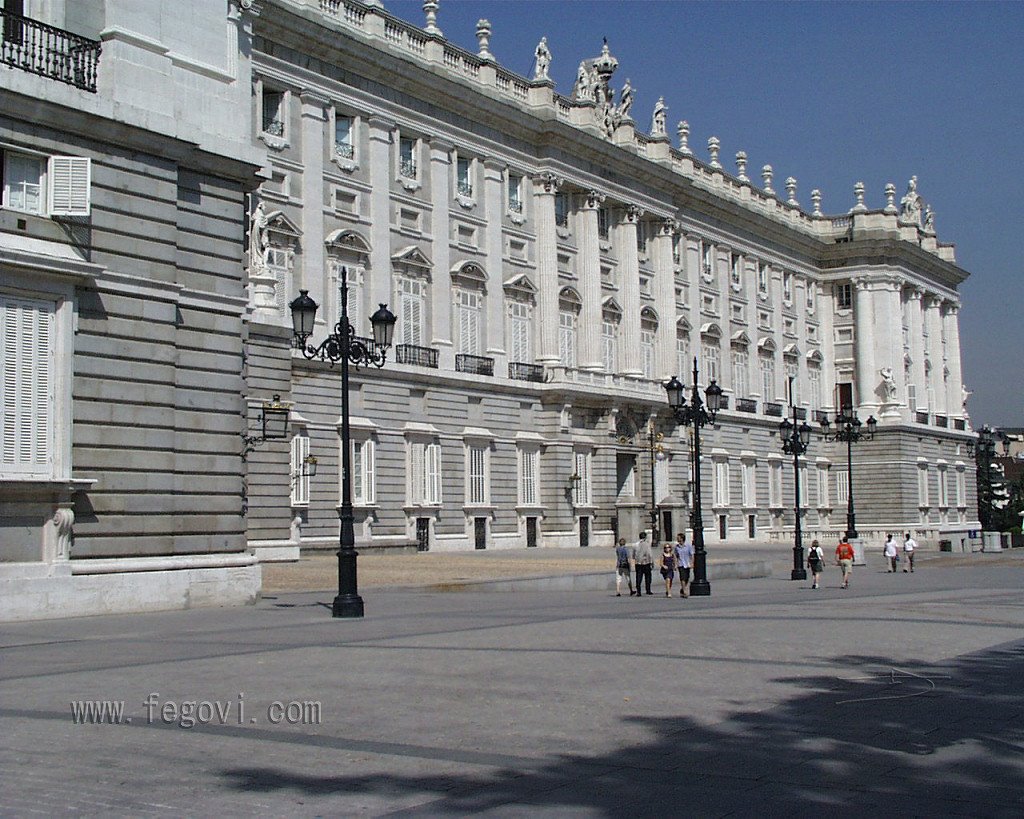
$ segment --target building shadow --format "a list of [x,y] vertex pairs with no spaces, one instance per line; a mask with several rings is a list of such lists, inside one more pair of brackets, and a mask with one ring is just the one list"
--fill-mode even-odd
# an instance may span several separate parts
[[[442,777],[378,773],[323,777],[272,768],[229,768],[222,772],[230,787],[241,793],[287,792],[317,797],[350,797],[352,811],[389,805],[407,815],[558,811],[607,816],[646,814],[769,816],[838,815],[1020,815],[1024,810],[1024,706],[1019,689],[1024,676],[1024,642],[1003,645],[938,664],[906,663],[895,669],[887,657],[847,656],[838,660],[836,675],[774,680],[801,689],[786,701],[764,709],[750,707],[710,726],[684,712],[700,714],[700,699],[682,703],[670,713],[635,717],[650,731],[650,741],[618,747],[601,756],[559,755],[557,748],[540,749],[546,759],[503,765],[499,757],[467,766],[464,773]],[[437,749],[439,760],[453,760],[450,750]],[[380,753],[403,753],[391,746]]]

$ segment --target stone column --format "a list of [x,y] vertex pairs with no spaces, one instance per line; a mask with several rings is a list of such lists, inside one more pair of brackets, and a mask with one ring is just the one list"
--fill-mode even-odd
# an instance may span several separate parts
[[484,181],[483,202],[487,222],[485,247],[487,272],[486,315],[486,356],[494,358],[494,374],[500,377],[506,377],[508,372],[506,352],[504,342],[504,296],[502,266],[502,233],[503,187],[505,164],[490,158],[484,160]]
[[[876,330],[874,340],[875,363],[878,368],[875,374],[875,399],[881,402],[881,418],[901,418],[901,399],[905,394],[903,358],[901,301],[902,279],[897,277],[879,279],[873,284],[872,299],[874,319]],[[881,371],[887,368],[891,371],[894,388],[891,396]]]
[[944,319],[946,331],[946,354],[949,377],[947,397],[947,410],[950,416],[956,418],[964,418],[966,414],[963,405],[963,389],[958,317],[959,309],[959,304],[955,302],[947,302]]
[[673,237],[677,222],[667,218],[660,221],[657,233],[653,241],[652,258],[655,276],[653,290],[659,314],[659,321],[656,339],[655,366],[654,376],[663,381],[671,377],[676,369],[676,308],[674,267],[672,254],[673,248]]
[[866,417],[877,413],[880,403],[875,391],[878,380],[874,351],[874,314],[871,291],[867,280],[862,278],[853,280],[855,291],[854,318],[855,322],[856,398],[860,413]]
[[558,338],[558,297],[559,289],[557,259],[557,241],[555,219],[555,195],[561,182],[552,173],[542,173],[533,180],[534,212],[536,221],[537,257],[538,322],[540,343],[538,361],[547,366],[557,365],[559,361]]
[[818,309],[820,317],[820,350],[823,355],[820,375],[821,383],[820,393],[821,409],[830,413],[835,413],[834,401],[835,395],[834,387],[836,383],[834,332],[834,320],[836,305],[834,286],[821,289],[819,293]]
[[454,369],[454,350],[451,338],[451,305],[452,301],[450,267],[450,209],[451,194],[450,185],[450,166],[452,145],[440,138],[430,140],[430,188],[433,211],[432,218],[432,246],[431,250],[433,266],[431,289],[432,335],[430,345],[437,349],[440,369]]
[[392,176],[391,136],[395,128],[394,122],[371,115],[368,119],[369,145],[369,176],[371,189],[369,195],[370,240],[371,247],[368,289],[371,295],[369,307],[371,315],[379,303],[388,303],[396,314],[399,310],[395,302],[391,279],[390,236],[390,220],[389,207]]
[[600,255],[598,217],[598,212],[605,197],[594,190],[580,197],[579,228],[579,278],[582,304],[579,326],[579,340],[578,365],[581,370],[603,371],[603,360],[600,347],[600,336],[602,321]]
[[643,373],[640,354],[640,271],[637,245],[638,223],[643,214],[643,210],[631,204],[625,208],[618,228],[620,272],[620,289],[623,313],[620,344],[620,358],[622,374],[639,378]]
[[700,241],[696,236],[688,235],[685,240],[686,268],[689,286],[688,313],[688,320],[691,328],[690,333],[690,360],[687,364],[685,372],[681,372],[677,374],[681,382],[685,385],[690,385],[692,377],[692,360],[694,356],[702,357],[702,341],[700,333],[701,322],[700,305],[700,289],[702,260],[700,253]]
[[[325,266],[323,180],[325,149],[324,145],[325,109],[329,101],[324,96],[305,90],[299,93],[301,104],[301,151],[303,163],[301,182],[302,212],[301,216],[302,240],[302,268],[301,282],[293,279],[292,286],[294,292],[285,294],[285,302],[289,303],[297,296],[300,285],[322,308],[317,315],[317,323],[333,328],[333,311],[326,302],[325,283],[327,279]],[[285,324],[290,324],[290,316],[283,316]]]
[[941,300],[938,296],[932,295],[926,298],[925,305],[925,325],[928,335],[928,358],[931,364],[931,382],[933,389],[929,401],[935,405],[928,408],[932,414],[946,415],[945,386],[943,376],[943,361],[941,341]]
[[[910,372],[911,382],[915,387],[915,396],[916,410],[927,407],[928,403],[925,374],[924,361],[925,357],[922,301],[923,291],[915,287],[908,289],[907,298],[908,326],[910,341],[910,349],[911,365]],[[916,415],[912,414],[910,421],[916,421]]]

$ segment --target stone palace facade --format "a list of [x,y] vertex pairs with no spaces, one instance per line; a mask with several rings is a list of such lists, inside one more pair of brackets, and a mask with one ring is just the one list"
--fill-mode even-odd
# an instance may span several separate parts
[[[288,304],[303,288],[321,306],[316,344],[338,320],[340,276],[348,276],[348,311],[361,335],[369,335],[368,315],[384,302],[398,315],[396,344],[384,369],[359,370],[352,385],[354,499],[361,547],[417,543],[422,550],[604,545],[650,524],[652,497],[662,533],[687,528],[691,471],[689,432],[672,421],[662,383],[673,374],[689,384],[696,356],[702,388],[713,377],[724,390],[729,405],[701,435],[707,542],[790,542],[794,528],[793,463],[780,449],[778,423],[793,414],[814,423],[841,403],[879,421],[877,435],[852,447],[859,533],[871,543],[888,530],[912,530],[920,541],[954,537],[978,526],[958,337],[959,284],[968,276],[934,232],[933,215],[911,182],[899,202],[895,185],[886,186],[884,208],[870,208],[861,184],[842,215],[826,216],[817,190],[802,209],[795,180],[775,181],[770,167],[750,169],[741,151],[728,171],[713,136],[706,157],[696,156],[684,121],[669,135],[664,102],[639,123],[630,86],[612,87],[617,61],[606,43],[596,56],[558,55],[582,62],[571,94],[555,93],[546,41],[539,43],[532,77],[518,76],[499,65],[489,51],[490,24],[480,21],[477,53],[450,44],[439,26],[438,3],[427,1],[422,29],[391,16],[381,4],[343,0],[265,0],[254,23],[252,137],[267,150],[267,167],[250,233],[248,275],[252,311],[246,341],[246,376],[252,408],[276,395],[292,406],[290,441],[262,446],[248,458],[248,540],[255,552],[271,559],[337,543],[340,490],[340,376],[291,349]],[[800,466],[804,532],[834,540],[845,528],[849,483],[845,445],[815,439]]]
[[[749,168],[741,151],[726,170],[717,138],[696,156],[685,121],[669,129],[664,102],[640,122],[628,83],[616,88],[617,60],[607,45],[582,55],[574,88],[559,94],[547,74],[552,55],[542,39],[530,78],[503,69],[489,52],[490,25],[480,21],[476,53],[452,45],[439,28],[437,2],[427,0],[422,28],[397,19],[378,2],[351,0],[5,0],[0,6],[2,199],[0,205],[0,620],[246,602],[260,594],[260,562],[337,544],[340,497],[340,375],[294,350],[287,304],[304,289],[320,304],[316,345],[339,318],[341,276],[347,276],[349,316],[366,335],[376,305],[387,302],[398,316],[396,342],[383,369],[358,369],[352,378],[353,484],[359,548],[417,545],[430,550],[605,545],[655,522],[664,534],[688,528],[692,474],[689,432],[672,421],[662,383],[674,374],[687,383],[696,357],[702,386],[716,378],[729,404],[702,434],[707,542],[789,543],[794,529],[793,463],[780,449],[779,422],[792,412],[812,423],[842,402],[879,421],[877,436],[852,448],[859,531],[870,543],[888,529],[912,530],[920,541],[952,538],[978,526],[958,335],[960,269],[912,179],[904,195],[889,185],[882,209],[869,208],[862,185],[841,216],[824,216],[817,191],[800,207],[796,181]],[[844,529],[849,486],[845,447],[816,437],[800,466],[804,532],[833,539]],[[275,407],[289,409],[286,437],[263,441],[263,423]]]

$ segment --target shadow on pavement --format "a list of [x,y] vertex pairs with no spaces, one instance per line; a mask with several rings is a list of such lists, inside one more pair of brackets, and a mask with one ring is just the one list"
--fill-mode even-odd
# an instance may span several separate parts
[[[838,660],[838,675],[778,680],[804,689],[799,695],[766,710],[748,709],[710,727],[682,714],[674,702],[666,714],[637,717],[653,735],[648,743],[621,747],[601,757],[555,756],[557,748],[537,749],[549,759],[484,775],[467,772],[443,778],[381,774],[321,777],[265,768],[231,768],[221,772],[235,791],[252,793],[286,791],[311,797],[349,795],[352,806],[410,806],[406,815],[574,811],[597,816],[648,813],[764,815],[809,815],[824,812],[843,815],[1020,815],[1024,808],[1024,726],[1020,684],[1024,677],[1024,641],[964,656],[939,665],[908,664],[895,669],[885,657],[849,656]],[[700,700],[682,704],[687,711],[700,713]]]

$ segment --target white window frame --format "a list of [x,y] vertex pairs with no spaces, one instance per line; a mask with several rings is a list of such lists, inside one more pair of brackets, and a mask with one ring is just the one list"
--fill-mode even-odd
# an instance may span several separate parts
[[[280,89],[274,86],[268,87],[264,80],[260,79],[257,84],[258,116],[257,122],[258,138],[267,144],[271,149],[280,150],[290,145],[290,110],[291,92],[286,89]],[[279,122],[281,126],[280,133],[276,133],[277,128],[268,130],[265,107],[266,97],[268,93],[280,94],[281,99],[277,118],[271,122]]]
[[475,201],[476,193],[475,179],[476,175],[476,160],[471,157],[461,156],[456,152],[454,157],[453,168],[454,177],[453,183],[456,199],[462,202],[470,202]]
[[836,505],[841,506],[847,504],[849,497],[849,472],[845,470],[838,470],[835,475],[836,479],[835,483],[836,493]]
[[397,334],[397,343],[407,345],[422,347],[427,336],[426,319],[428,284],[425,280],[406,276],[398,276],[396,280],[396,294],[395,301],[399,308]]
[[721,347],[718,339],[708,337],[702,340],[702,360],[699,362],[704,372],[705,383],[708,384],[713,380],[720,383],[720,355]]
[[690,338],[689,331],[681,329],[677,329],[676,340],[676,351],[678,376],[685,384],[687,372],[689,374],[692,364],[692,358],[690,352]]
[[578,479],[573,481],[573,505],[577,507],[590,507],[592,500],[591,471],[592,459],[592,451],[588,450],[574,450],[574,476]]
[[741,465],[742,477],[742,503],[744,508],[749,509],[756,508],[757,504],[756,481],[756,461],[748,459],[743,461]]
[[513,216],[520,217],[524,216],[525,205],[523,195],[523,187],[524,177],[520,174],[510,171],[507,173],[506,196],[506,208],[508,213]]
[[956,506],[962,508],[966,506],[966,475],[964,469],[958,466],[956,473]]
[[783,465],[781,461],[769,461],[769,507],[779,509],[783,507]]
[[918,463],[918,505],[922,508],[930,507],[930,486],[928,465],[925,463]]
[[749,355],[746,349],[738,347],[733,347],[731,351],[732,365],[732,387],[734,395],[738,398],[744,398],[749,396]]
[[729,461],[723,458],[714,460],[713,483],[713,507],[728,507],[730,503],[729,478]]
[[785,270],[782,274],[782,282],[783,300],[785,305],[791,306],[793,302],[793,274]]
[[290,468],[291,482],[290,502],[292,507],[308,507],[310,499],[310,488],[311,480],[304,467],[310,454],[310,439],[306,428],[301,428],[293,436],[291,442]]
[[368,337],[371,331],[365,318],[364,301],[365,268],[361,265],[349,263],[336,259],[330,259],[330,280],[334,283],[335,293],[335,323],[341,320],[341,277],[343,269],[347,271],[348,298],[347,311],[349,323],[354,329],[357,336]]
[[438,439],[413,438],[407,441],[407,473],[408,477],[407,492],[408,506],[440,506],[443,501],[441,478],[441,448]]
[[775,375],[775,360],[773,355],[759,354],[759,364],[761,379],[762,396],[764,401],[769,402],[775,402],[776,398]]
[[[401,180],[406,180],[412,182],[418,182],[420,177],[420,139],[399,135],[397,140],[396,163],[397,177]],[[406,147],[409,147],[409,157],[404,156]]]
[[[0,194],[0,208],[38,216],[88,216],[91,212],[91,158],[85,157],[54,155],[50,156],[0,146],[3,165],[3,188]],[[38,170],[23,176],[27,179],[31,177],[35,182],[20,181],[21,192],[16,195],[12,181],[16,178],[11,166],[20,161],[32,165]],[[31,207],[25,202],[31,188],[34,203]]]
[[577,348],[578,318],[575,310],[559,309],[559,362],[561,366],[574,369],[577,365]]
[[266,255],[266,268],[273,275],[275,282],[275,304],[281,316],[288,317],[289,313],[288,306],[290,301],[291,285],[291,272],[293,264],[293,248],[272,244],[267,246]]
[[475,440],[465,442],[465,503],[469,506],[484,506],[490,503],[490,443],[481,441]]
[[601,338],[602,360],[605,371],[610,374],[617,372],[618,364],[619,321],[606,315],[602,321]]
[[830,508],[829,501],[829,473],[830,471],[828,467],[819,465],[817,471],[817,504],[818,508]]
[[652,379],[655,377],[655,344],[657,329],[650,324],[642,321],[640,333],[640,345],[642,374],[645,379]]
[[540,505],[540,488],[539,484],[540,468],[540,453],[539,446],[521,446],[517,448],[518,458],[518,502],[520,506],[529,507],[536,507]]
[[518,299],[508,299],[506,309],[508,325],[509,361],[515,363],[532,363],[534,359],[533,354],[532,334],[533,324],[533,305],[526,301]]
[[938,469],[938,504],[940,509],[948,509],[950,505],[949,502],[949,490],[948,471],[946,465],[939,464]]
[[799,503],[802,509],[806,509],[810,507],[808,469],[806,463],[799,463],[798,467],[800,479],[800,492]]
[[372,506],[376,504],[376,440],[371,437],[354,437],[351,442],[352,488],[352,502],[354,506]]
[[461,354],[480,356],[482,346],[484,296],[479,290],[462,287],[453,287],[453,323],[452,334],[455,341],[456,353]]

